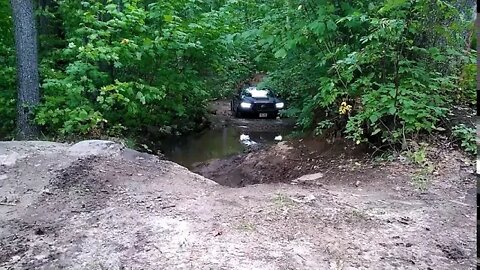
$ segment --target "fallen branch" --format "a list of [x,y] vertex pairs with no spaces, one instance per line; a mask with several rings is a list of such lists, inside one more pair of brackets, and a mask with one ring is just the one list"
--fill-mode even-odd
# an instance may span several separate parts
[[297,253],[296,255],[298,256],[305,261],[307,260],[301,255]]
[[9,206],[16,206],[16,204],[12,203],[0,202],[0,205]]
[[71,210],[71,213],[86,213],[91,212],[91,210]]

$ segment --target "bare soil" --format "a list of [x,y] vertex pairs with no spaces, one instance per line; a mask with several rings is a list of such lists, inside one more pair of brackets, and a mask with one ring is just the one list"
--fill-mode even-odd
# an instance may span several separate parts
[[[434,163],[435,169],[425,182],[417,179],[418,168],[401,161],[373,163],[362,151],[345,142],[320,144],[316,141],[298,140],[277,145],[232,158],[229,162],[217,161],[204,166],[202,173],[218,181],[224,180],[242,187],[234,188],[220,185],[177,164],[106,142],[82,142],[74,146],[47,142],[0,142],[0,269],[304,269],[476,269],[476,178],[473,174],[473,160],[450,148],[429,148],[429,157]],[[235,172],[236,179],[228,179],[226,172]]]

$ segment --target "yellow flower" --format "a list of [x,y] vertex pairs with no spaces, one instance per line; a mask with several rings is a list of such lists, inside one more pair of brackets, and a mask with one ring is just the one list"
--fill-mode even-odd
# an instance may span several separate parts
[[346,113],[351,111],[352,107],[352,106],[347,104],[346,102],[342,102],[339,108],[339,113],[343,115],[346,114]]
[[131,41],[128,39],[122,39],[121,44],[123,44],[124,45],[129,43]]

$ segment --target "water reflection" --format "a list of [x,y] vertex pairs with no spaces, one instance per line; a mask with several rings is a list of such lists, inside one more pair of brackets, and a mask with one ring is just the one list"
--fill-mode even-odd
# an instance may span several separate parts
[[243,152],[246,147],[256,144],[271,144],[282,140],[284,134],[279,134],[279,132],[248,132],[239,128],[231,127],[224,127],[226,128],[215,130],[207,130],[197,135],[182,137],[176,137],[164,140],[160,146],[160,150],[164,153],[167,158],[189,168],[193,168],[198,164],[213,159],[217,159],[226,157]]
[[252,140],[251,140],[249,135],[241,134],[240,137],[240,142],[245,145],[248,146],[253,145],[258,143],[256,142]]

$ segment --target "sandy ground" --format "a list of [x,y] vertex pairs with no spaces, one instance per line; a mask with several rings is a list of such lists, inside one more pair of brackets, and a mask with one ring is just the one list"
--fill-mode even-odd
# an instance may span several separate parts
[[[288,183],[259,184],[238,188],[225,187],[187,170],[179,165],[104,142],[83,142],[74,146],[45,142],[0,142],[0,269],[367,269],[476,269],[476,178],[471,174],[472,162],[457,152],[441,154],[436,165],[436,173],[422,192],[414,185],[409,167],[398,163],[386,164],[365,173],[352,174],[352,167],[337,168],[336,174],[331,174],[317,167],[317,173]],[[292,149],[284,145],[275,154],[287,154]],[[331,175],[344,175],[338,182]]]

